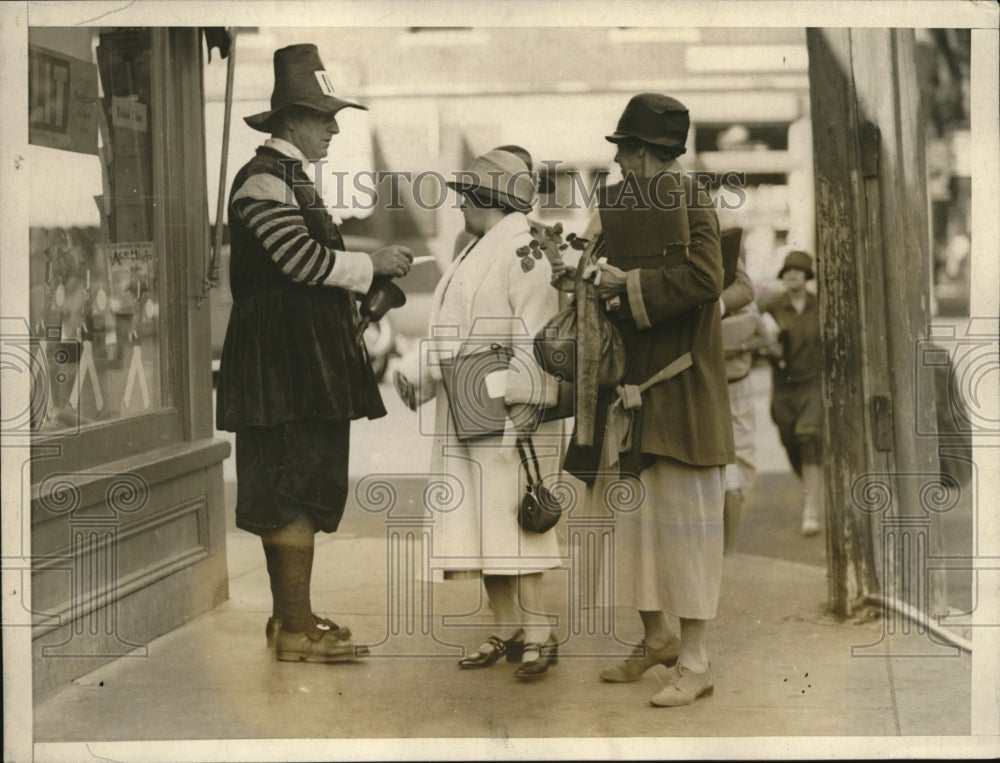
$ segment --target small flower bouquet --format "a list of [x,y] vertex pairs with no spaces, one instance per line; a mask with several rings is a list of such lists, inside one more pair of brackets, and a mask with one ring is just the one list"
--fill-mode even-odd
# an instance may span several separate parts
[[[531,221],[532,242],[516,250],[522,269],[529,273],[535,266],[535,261],[547,257],[552,269],[552,286],[558,290],[560,309],[535,339],[536,353],[543,367],[551,373],[560,368],[576,388],[575,400],[576,438],[581,445],[594,444],[598,386],[614,386],[620,382],[625,370],[624,346],[618,331],[601,309],[594,284],[587,276],[588,270],[599,258],[604,249],[603,237],[599,235],[592,239],[584,239],[571,233],[563,240],[563,227],[559,222],[550,227]],[[568,342],[573,347],[571,368],[563,368],[556,356],[566,356],[565,347]],[[569,248],[581,252],[578,261],[570,266],[562,256]]]
[[530,227],[532,239],[529,245],[520,247],[516,253],[521,259],[521,268],[528,273],[535,265],[535,260],[539,260],[544,256],[549,261],[552,271],[552,285],[563,294],[569,294],[575,291],[576,275],[576,268],[567,265],[561,254],[569,248],[583,252],[589,241],[570,232],[564,240],[562,222],[547,226],[531,220]]

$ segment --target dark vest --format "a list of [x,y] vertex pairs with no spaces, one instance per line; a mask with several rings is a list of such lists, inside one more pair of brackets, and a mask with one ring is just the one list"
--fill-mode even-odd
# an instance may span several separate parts
[[343,241],[315,188],[297,161],[266,147],[260,147],[255,157],[237,173],[230,194],[229,218],[231,238],[230,279],[233,302],[219,370],[217,420],[219,428],[233,431],[253,426],[274,426],[285,422],[309,420],[350,420],[363,417],[376,418],[386,414],[364,347],[355,340],[356,295],[343,288],[297,284],[283,274],[263,246],[232,210],[232,195],[254,174],[266,173],[282,179],[288,187],[288,200],[298,206],[310,236],[327,247],[343,250]]

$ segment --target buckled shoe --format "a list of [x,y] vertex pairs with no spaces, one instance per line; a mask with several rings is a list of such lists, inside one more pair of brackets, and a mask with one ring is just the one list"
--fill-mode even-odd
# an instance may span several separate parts
[[524,643],[524,657],[534,653],[538,655],[537,659],[523,661],[514,673],[515,678],[521,681],[533,681],[542,678],[549,668],[558,662],[558,645],[553,634],[548,639],[544,644],[532,643]]
[[306,633],[297,633],[281,630],[277,635],[275,647],[277,659],[281,661],[302,661],[320,663],[332,663],[352,661],[368,651],[367,647],[356,647],[350,639],[337,638],[332,631],[323,631],[319,637],[315,638]]
[[[352,633],[348,627],[341,627],[328,618],[324,618],[314,614],[313,616],[319,629],[323,631],[331,631],[337,639],[347,640],[351,639]],[[282,622],[280,618],[272,616],[268,619],[265,632],[267,648],[275,648],[277,637],[282,628]]]
[[459,661],[459,667],[463,669],[477,669],[491,667],[502,657],[506,656],[507,662],[512,663],[520,662],[524,648],[523,635],[523,630],[519,629],[511,639],[505,641],[494,635],[492,636],[473,653]]

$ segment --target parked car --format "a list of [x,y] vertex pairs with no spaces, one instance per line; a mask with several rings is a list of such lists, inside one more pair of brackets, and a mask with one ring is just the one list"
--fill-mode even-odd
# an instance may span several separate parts
[[[229,265],[230,249],[228,243],[224,243],[220,252],[219,273],[219,283],[209,292],[209,297],[212,349],[212,365],[213,385],[217,377],[223,345],[233,300],[229,280]],[[370,324],[363,335],[372,367],[377,379],[381,381],[386,371],[390,359],[396,352],[395,332],[387,316],[380,321]],[[367,238],[345,236],[345,248],[354,251],[374,251],[383,246],[381,242]]]

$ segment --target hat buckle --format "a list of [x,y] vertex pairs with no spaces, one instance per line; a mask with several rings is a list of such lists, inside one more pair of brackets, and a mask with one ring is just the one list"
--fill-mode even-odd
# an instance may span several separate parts
[[271,109],[243,118],[252,129],[264,132],[271,132],[271,121],[280,111],[291,106],[303,106],[321,113],[335,113],[344,108],[367,110],[366,106],[340,98],[335,94],[333,85],[319,56],[317,46],[311,42],[287,46],[275,51],[273,60],[274,74],[274,85],[270,101]]

